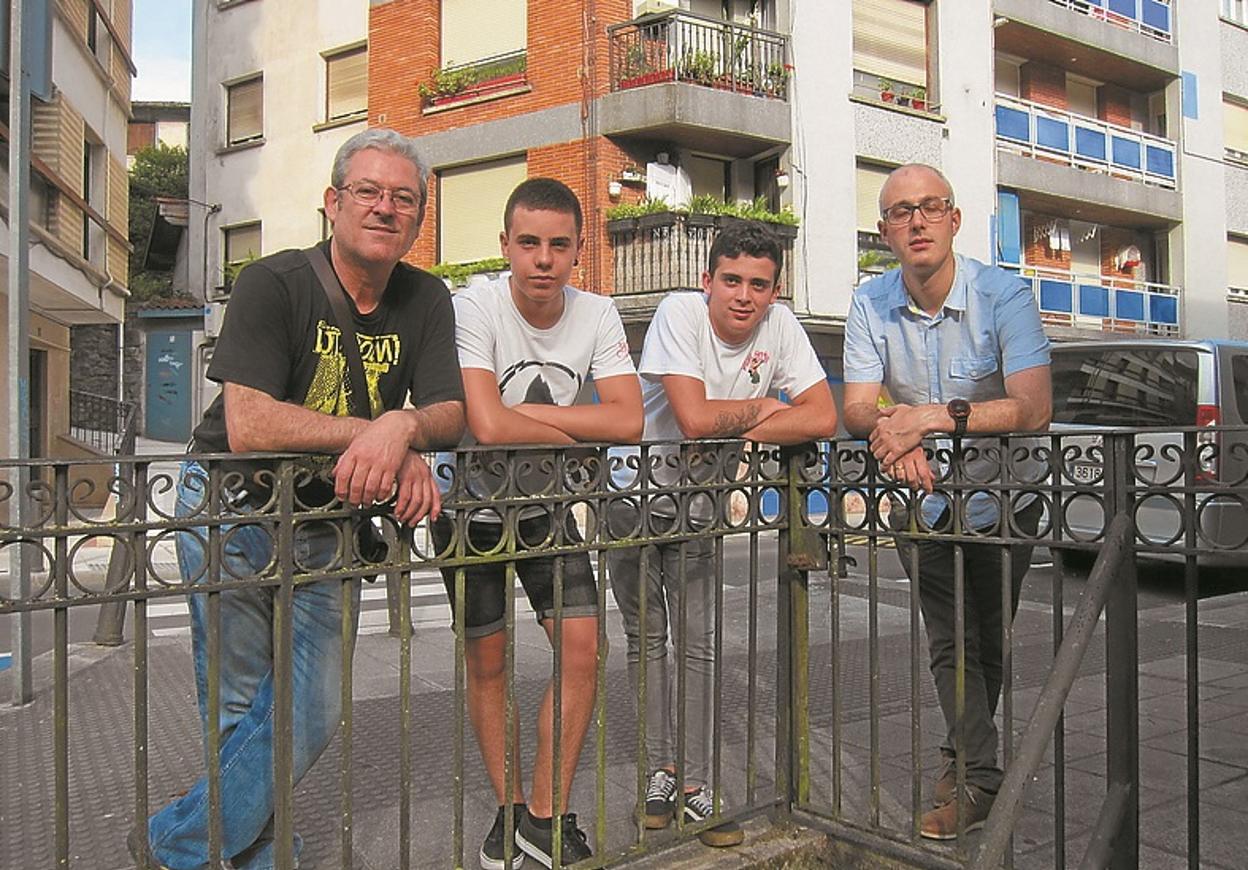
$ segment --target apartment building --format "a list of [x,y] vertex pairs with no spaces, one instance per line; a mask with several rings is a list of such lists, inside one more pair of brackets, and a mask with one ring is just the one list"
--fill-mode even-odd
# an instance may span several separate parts
[[190,122],[189,284],[193,295],[211,304],[196,365],[197,407],[207,407],[218,387],[202,379],[234,271],[248,259],[289,248],[304,247],[329,235],[322,205],[334,153],[347,138],[365,128],[368,66],[368,3],[362,0],[207,0],[196,4],[192,27],[192,96]]
[[[1057,339],[1111,335],[1248,336],[1248,295],[1247,92],[1244,0],[1182,6],[1167,0],[854,0],[842,4],[785,0],[580,1],[380,0],[370,6],[369,120],[418,136],[436,175],[430,211],[413,259],[422,265],[456,263],[490,269],[505,193],[526,175],[551,174],[569,183],[587,205],[587,250],[576,279],[585,287],[615,294],[636,341],[658,297],[669,289],[694,286],[714,218],[698,212],[707,197],[791,208],[799,220],[785,295],[812,333],[835,378],[843,316],[859,279],[888,264],[876,231],[878,189],[890,168],[915,159],[939,165],[954,183],[965,217],[958,248],[969,255],[1014,268],[1034,286],[1049,331]],[[607,219],[648,196],[692,211]]]
[[160,144],[169,147],[187,148],[190,140],[190,103],[175,101],[134,101],[131,106],[132,112],[128,127],[127,148],[128,163],[133,166],[133,155],[142,149]]
[[[135,67],[131,54],[132,0],[54,0],[51,5],[51,99],[33,101],[33,152],[30,200],[30,439],[32,455],[60,457],[91,455],[83,444],[71,437],[70,376],[71,327],[89,324],[118,324],[123,320],[128,274],[128,188],[125,158],[131,87]],[[5,9],[2,32],[4,68],[0,74],[4,119],[8,119],[8,60],[9,20]],[[7,272],[0,276],[0,288],[6,298],[0,313],[0,370],[7,367]],[[0,249],[8,261],[7,204],[1,216],[5,226]],[[4,183],[7,197],[7,126],[4,127]],[[9,420],[0,421],[0,436],[7,445]],[[0,384],[0,395],[7,404],[7,376]]]

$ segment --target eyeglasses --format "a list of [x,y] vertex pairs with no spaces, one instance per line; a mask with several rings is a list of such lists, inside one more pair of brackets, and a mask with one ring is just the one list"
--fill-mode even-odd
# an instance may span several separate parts
[[355,202],[362,206],[371,208],[381,201],[383,195],[388,194],[393,208],[397,213],[409,215],[417,212],[420,205],[417,195],[407,188],[388,188],[366,181],[359,181],[336,189],[340,191],[347,191]]
[[921,212],[924,218],[929,221],[936,222],[942,221],[954,207],[951,197],[927,197],[917,204],[901,203],[890,206],[881,213],[882,219],[888,224],[894,226],[905,226],[911,222],[915,211]]

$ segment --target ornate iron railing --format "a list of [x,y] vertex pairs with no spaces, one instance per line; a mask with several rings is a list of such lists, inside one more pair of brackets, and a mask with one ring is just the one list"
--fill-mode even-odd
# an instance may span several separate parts
[[[22,552],[30,581],[0,592],[0,615],[30,615],[48,625],[43,683],[32,705],[0,715],[0,775],[22,794],[22,823],[0,825],[0,866],[121,866],[125,833],[200,774],[203,763],[187,642],[154,628],[160,614],[202,593],[209,722],[217,721],[223,599],[237,589],[269,588],[273,604],[275,760],[276,802],[277,865],[293,867],[292,833],[298,820],[305,866],[469,866],[495,805],[469,746],[463,606],[455,607],[454,633],[425,620],[413,632],[414,590],[443,584],[432,569],[449,568],[458,605],[471,593],[464,568],[503,563],[509,582],[529,559],[552,556],[557,591],[570,559],[589,558],[597,574],[593,712],[581,776],[571,795],[600,867],[691,839],[710,824],[768,814],[836,834],[836,849],[857,848],[933,867],[963,866],[977,855],[967,846],[933,846],[918,837],[926,770],[937,757],[938,711],[925,670],[917,585],[889,581],[882,566],[894,542],[943,541],[959,549],[975,545],[1047,547],[1059,567],[1031,574],[1038,590],[1005,633],[1003,688],[1005,782],[987,826],[977,867],[996,863],[1007,848],[1027,782],[1052,781],[1047,790],[1031,785],[1024,817],[1048,831],[1013,842],[1014,866],[1066,866],[1068,848],[1090,831],[1089,859],[1113,842],[1112,866],[1136,866],[1144,814],[1139,792],[1177,784],[1140,779],[1140,662],[1186,657],[1174,695],[1176,728],[1185,729],[1187,848],[1192,867],[1200,866],[1200,691],[1196,664],[1202,635],[1196,619],[1198,562],[1248,563],[1248,430],[1195,428],[1171,432],[1104,429],[930,443],[937,496],[919,494],[882,475],[861,441],[790,450],[731,442],[697,442],[632,450],[597,447],[467,450],[432,461],[447,490],[449,542],[435,546],[426,524],[399,527],[383,505],[357,512],[314,484],[327,464],[305,457],[257,456],[260,467],[239,468],[234,457],[201,457],[179,507],[171,493],[185,475],[166,458],[122,457],[116,515],[104,519],[75,507],[88,462],[0,462],[6,482],[26,468],[29,484],[0,484],[0,509],[7,518],[20,492],[30,505],[25,526],[0,523],[0,558]],[[644,571],[667,550],[682,580],[693,549],[710,554],[714,634],[711,781],[723,814],[700,826],[678,821],[675,834],[634,826],[645,800],[646,673],[630,686],[604,577],[610,553],[639,548]],[[344,610],[340,642],[351,644],[357,581],[382,573],[396,577],[395,638],[360,635],[355,668],[335,679],[342,704],[340,737],[299,786],[293,786],[292,618],[297,597],[309,584],[330,580]],[[529,721],[550,663],[556,675],[573,668],[560,639],[567,617],[556,590],[552,652],[532,652],[546,638],[520,618],[514,582],[506,583],[506,722]],[[1174,558],[1183,563],[1184,605],[1164,638],[1138,635],[1134,555]],[[76,616],[108,602],[134,603],[132,649],[95,655],[71,641]],[[1066,617],[1067,562],[1098,558],[1073,618]],[[1067,777],[1067,739],[1083,753],[1107,752],[1106,776]],[[206,566],[188,583],[169,554],[174,539],[204,548]],[[109,585],[93,565],[110,548],[127,552],[132,582]],[[213,854],[221,850],[222,769],[207,767]],[[245,534],[268,542],[270,559],[239,573],[232,558]],[[501,521],[499,544],[478,549],[467,539],[467,523],[487,513]],[[1085,720],[1097,709],[1109,725],[1068,730],[1060,716],[1074,685]],[[969,506],[985,500],[1007,509],[1007,521],[972,527]],[[679,642],[674,651],[676,696],[687,696],[690,651]],[[300,542],[315,532],[333,542],[325,564],[312,564]],[[1008,517],[1034,498],[1046,514],[1034,533]],[[1110,795],[1102,819],[1068,822],[1068,807],[1099,804]],[[372,520],[386,546],[363,557],[359,529]],[[682,755],[698,719],[687,709],[673,723]],[[1086,653],[1103,611],[1106,657]],[[526,533],[520,522],[532,515],[548,521],[545,534]],[[947,498],[943,519],[929,523],[923,506]],[[554,693],[554,746],[561,745],[560,689]],[[216,758],[222,735],[208,729],[207,758]],[[953,581],[960,600],[967,578],[959,567]],[[616,507],[631,512],[625,524],[609,522]],[[1001,584],[1007,612],[1013,609],[1009,580]],[[1013,729],[1030,714],[1021,741]]]
[[[134,403],[77,390],[70,390],[70,436],[106,454],[115,455],[126,453],[132,454],[137,407]],[[127,433],[131,437],[127,443]]]

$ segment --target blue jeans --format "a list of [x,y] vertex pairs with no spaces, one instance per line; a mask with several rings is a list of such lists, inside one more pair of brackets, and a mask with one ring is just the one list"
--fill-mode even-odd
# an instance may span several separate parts
[[[274,867],[273,684],[273,614],[277,588],[258,586],[220,593],[220,775],[223,855],[239,870],[267,870]],[[329,744],[341,716],[341,667],[350,665],[359,613],[359,584],[353,584],[355,622],[345,651],[341,625],[341,581],[332,580],[297,586],[293,598],[293,777],[297,783]],[[201,777],[186,794],[163,808],[149,820],[148,833],[155,858],[174,870],[195,870],[208,866],[209,803],[207,777]],[[240,525],[222,527],[222,580],[255,575],[267,570],[273,554],[272,527]],[[338,539],[329,523],[307,523],[295,529],[294,553],[297,564],[308,570],[325,569],[335,560]],[[207,595],[189,596],[196,682],[206,750],[208,721],[207,698]],[[184,583],[205,582],[207,528],[177,534],[177,556]],[[186,462],[180,475],[176,512],[179,517],[191,516],[204,504],[207,475],[197,463]],[[296,834],[293,845],[297,856],[302,841]]]

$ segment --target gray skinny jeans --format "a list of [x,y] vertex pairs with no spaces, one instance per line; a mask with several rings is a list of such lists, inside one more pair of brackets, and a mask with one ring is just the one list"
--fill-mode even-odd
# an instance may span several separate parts
[[[627,643],[628,672],[635,700],[638,696],[642,637],[640,618],[642,595],[646,605],[646,689],[641,714],[645,721],[648,770],[677,763],[677,680],[674,675],[680,661],[669,664],[667,644],[670,624],[674,659],[684,633],[685,653],[685,785],[708,784],[713,736],[714,609],[716,581],[713,570],[713,540],[700,540],[651,546],[643,584],[641,574],[642,547],[610,550],[607,557],[611,586],[623,620]],[[614,541],[628,537],[638,526],[638,506],[626,500],[617,500],[608,509],[608,528]],[[650,530],[659,535],[675,526],[674,518],[650,515]],[[684,624],[680,621],[682,594],[685,599]],[[684,565],[684,584],[680,582],[682,561]]]

